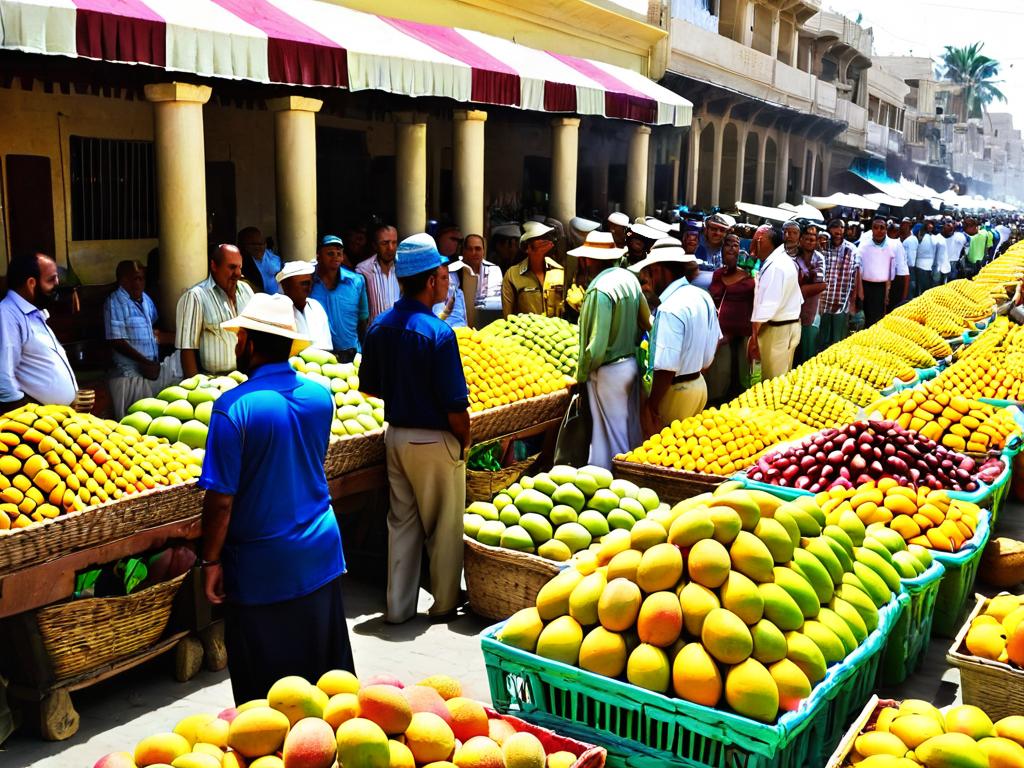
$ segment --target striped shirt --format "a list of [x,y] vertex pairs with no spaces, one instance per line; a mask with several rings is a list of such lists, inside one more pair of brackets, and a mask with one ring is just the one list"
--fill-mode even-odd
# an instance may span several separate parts
[[860,268],[860,257],[855,247],[847,241],[842,241],[839,246],[833,246],[831,240],[823,253],[825,290],[821,295],[819,307],[822,314],[839,314],[848,313],[852,306],[851,300]]
[[359,263],[356,268],[357,272],[365,278],[369,309],[369,323],[373,322],[377,316],[391,309],[402,294],[393,261],[390,270],[386,275],[380,265],[378,258],[374,256]]
[[[104,305],[105,336],[109,340],[124,340],[137,352],[152,361],[158,361],[159,353],[154,331],[158,316],[154,301],[143,292],[141,301],[134,301],[124,288],[118,287],[108,298]],[[122,376],[140,376],[139,363],[114,349],[112,356],[114,366]]]
[[235,352],[237,338],[235,333],[221,328],[221,323],[234,318],[241,312],[253,295],[252,288],[242,280],[238,281],[234,304],[209,275],[206,279],[188,289],[178,301],[176,311],[176,348],[198,350],[199,366],[203,372],[219,374],[234,371],[237,366]]

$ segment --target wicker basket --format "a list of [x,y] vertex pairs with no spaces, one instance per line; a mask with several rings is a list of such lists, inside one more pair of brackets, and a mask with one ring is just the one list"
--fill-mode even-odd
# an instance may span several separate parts
[[1024,543],[1008,538],[996,538],[991,540],[984,550],[979,567],[977,578],[989,585],[1003,589],[1008,589],[1024,582]]
[[194,479],[182,484],[158,488],[51,519],[24,529],[0,531],[0,574],[30,565],[36,565],[79,550],[125,537],[150,528],[198,516],[202,510],[203,491],[197,488]]
[[983,611],[989,599],[979,594],[974,609],[967,618],[953,642],[946,657],[949,664],[960,669],[962,703],[980,706],[994,722],[1010,715],[1018,715],[1024,712],[1024,671],[1008,664],[980,658],[971,654],[966,648],[965,639],[972,622]]
[[540,454],[538,453],[496,471],[474,470],[466,469],[466,500],[467,504],[477,501],[489,501],[502,490],[516,482],[527,473],[537,460]]
[[60,680],[73,678],[129,656],[154,644],[164,632],[168,623],[174,599],[188,572],[175,578],[124,597],[93,598],[74,600],[40,609],[36,612],[36,619],[44,647],[47,652],[54,675]]
[[326,478],[330,480],[359,469],[384,462],[385,456],[384,429],[379,429],[364,434],[343,437],[333,440],[329,444],[324,463]]
[[865,729],[874,724],[878,713],[883,707],[898,706],[898,702],[891,700],[880,700],[877,696],[873,695],[846,733],[824,768],[846,768],[851,765],[849,758],[853,750],[856,739]]
[[519,610],[534,606],[537,594],[544,585],[566,565],[533,555],[485,545],[468,537],[464,537],[464,570],[470,606],[475,613],[488,619],[503,620]]
[[657,493],[660,501],[673,505],[683,500],[715,489],[730,478],[722,476],[697,473],[614,459],[612,471],[615,477],[631,481],[641,487],[649,488]]
[[507,405],[488,409],[471,414],[471,427],[473,442],[478,443],[511,434],[529,427],[553,420],[559,420],[564,417],[570,401],[570,389],[559,390],[559,391],[511,403]]

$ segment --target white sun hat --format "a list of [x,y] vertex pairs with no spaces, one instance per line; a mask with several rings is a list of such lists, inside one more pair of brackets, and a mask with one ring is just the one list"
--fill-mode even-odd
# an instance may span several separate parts
[[297,331],[294,310],[294,305],[291,299],[282,294],[269,295],[262,293],[255,293],[238,316],[220,324],[223,329],[234,332],[243,328],[249,330],[270,334],[293,340],[291,355],[296,354],[310,345],[310,339]]

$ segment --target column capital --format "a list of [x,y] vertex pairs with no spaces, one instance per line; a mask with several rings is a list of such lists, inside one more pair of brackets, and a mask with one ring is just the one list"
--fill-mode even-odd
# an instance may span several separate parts
[[392,115],[393,122],[397,124],[425,124],[427,120],[426,115],[417,112],[409,111],[404,111],[400,112],[393,112]]
[[578,128],[581,123],[581,119],[577,117],[556,117],[551,122],[552,127],[569,127]]
[[282,111],[295,111],[310,112],[314,113],[319,112],[323,105],[322,100],[300,96],[291,95],[272,99],[267,99],[265,102],[268,110],[275,112]]
[[644,124],[642,124],[634,127],[634,133],[641,135],[651,135],[652,131],[651,127]]
[[453,111],[453,119],[461,121],[476,121],[485,122],[487,119],[487,112],[482,110],[458,109]]
[[211,96],[212,90],[209,86],[175,82],[155,83],[145,85],[144,92],[147,100],[154,103],[167,102],[192,102],[202,104],[207,103]]

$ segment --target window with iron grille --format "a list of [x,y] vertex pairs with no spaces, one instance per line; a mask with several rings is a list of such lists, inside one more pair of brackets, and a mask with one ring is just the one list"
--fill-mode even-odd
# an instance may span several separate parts
[[156,238],[157,232],[153,142],[70,136],[72,240],[111,240]]

